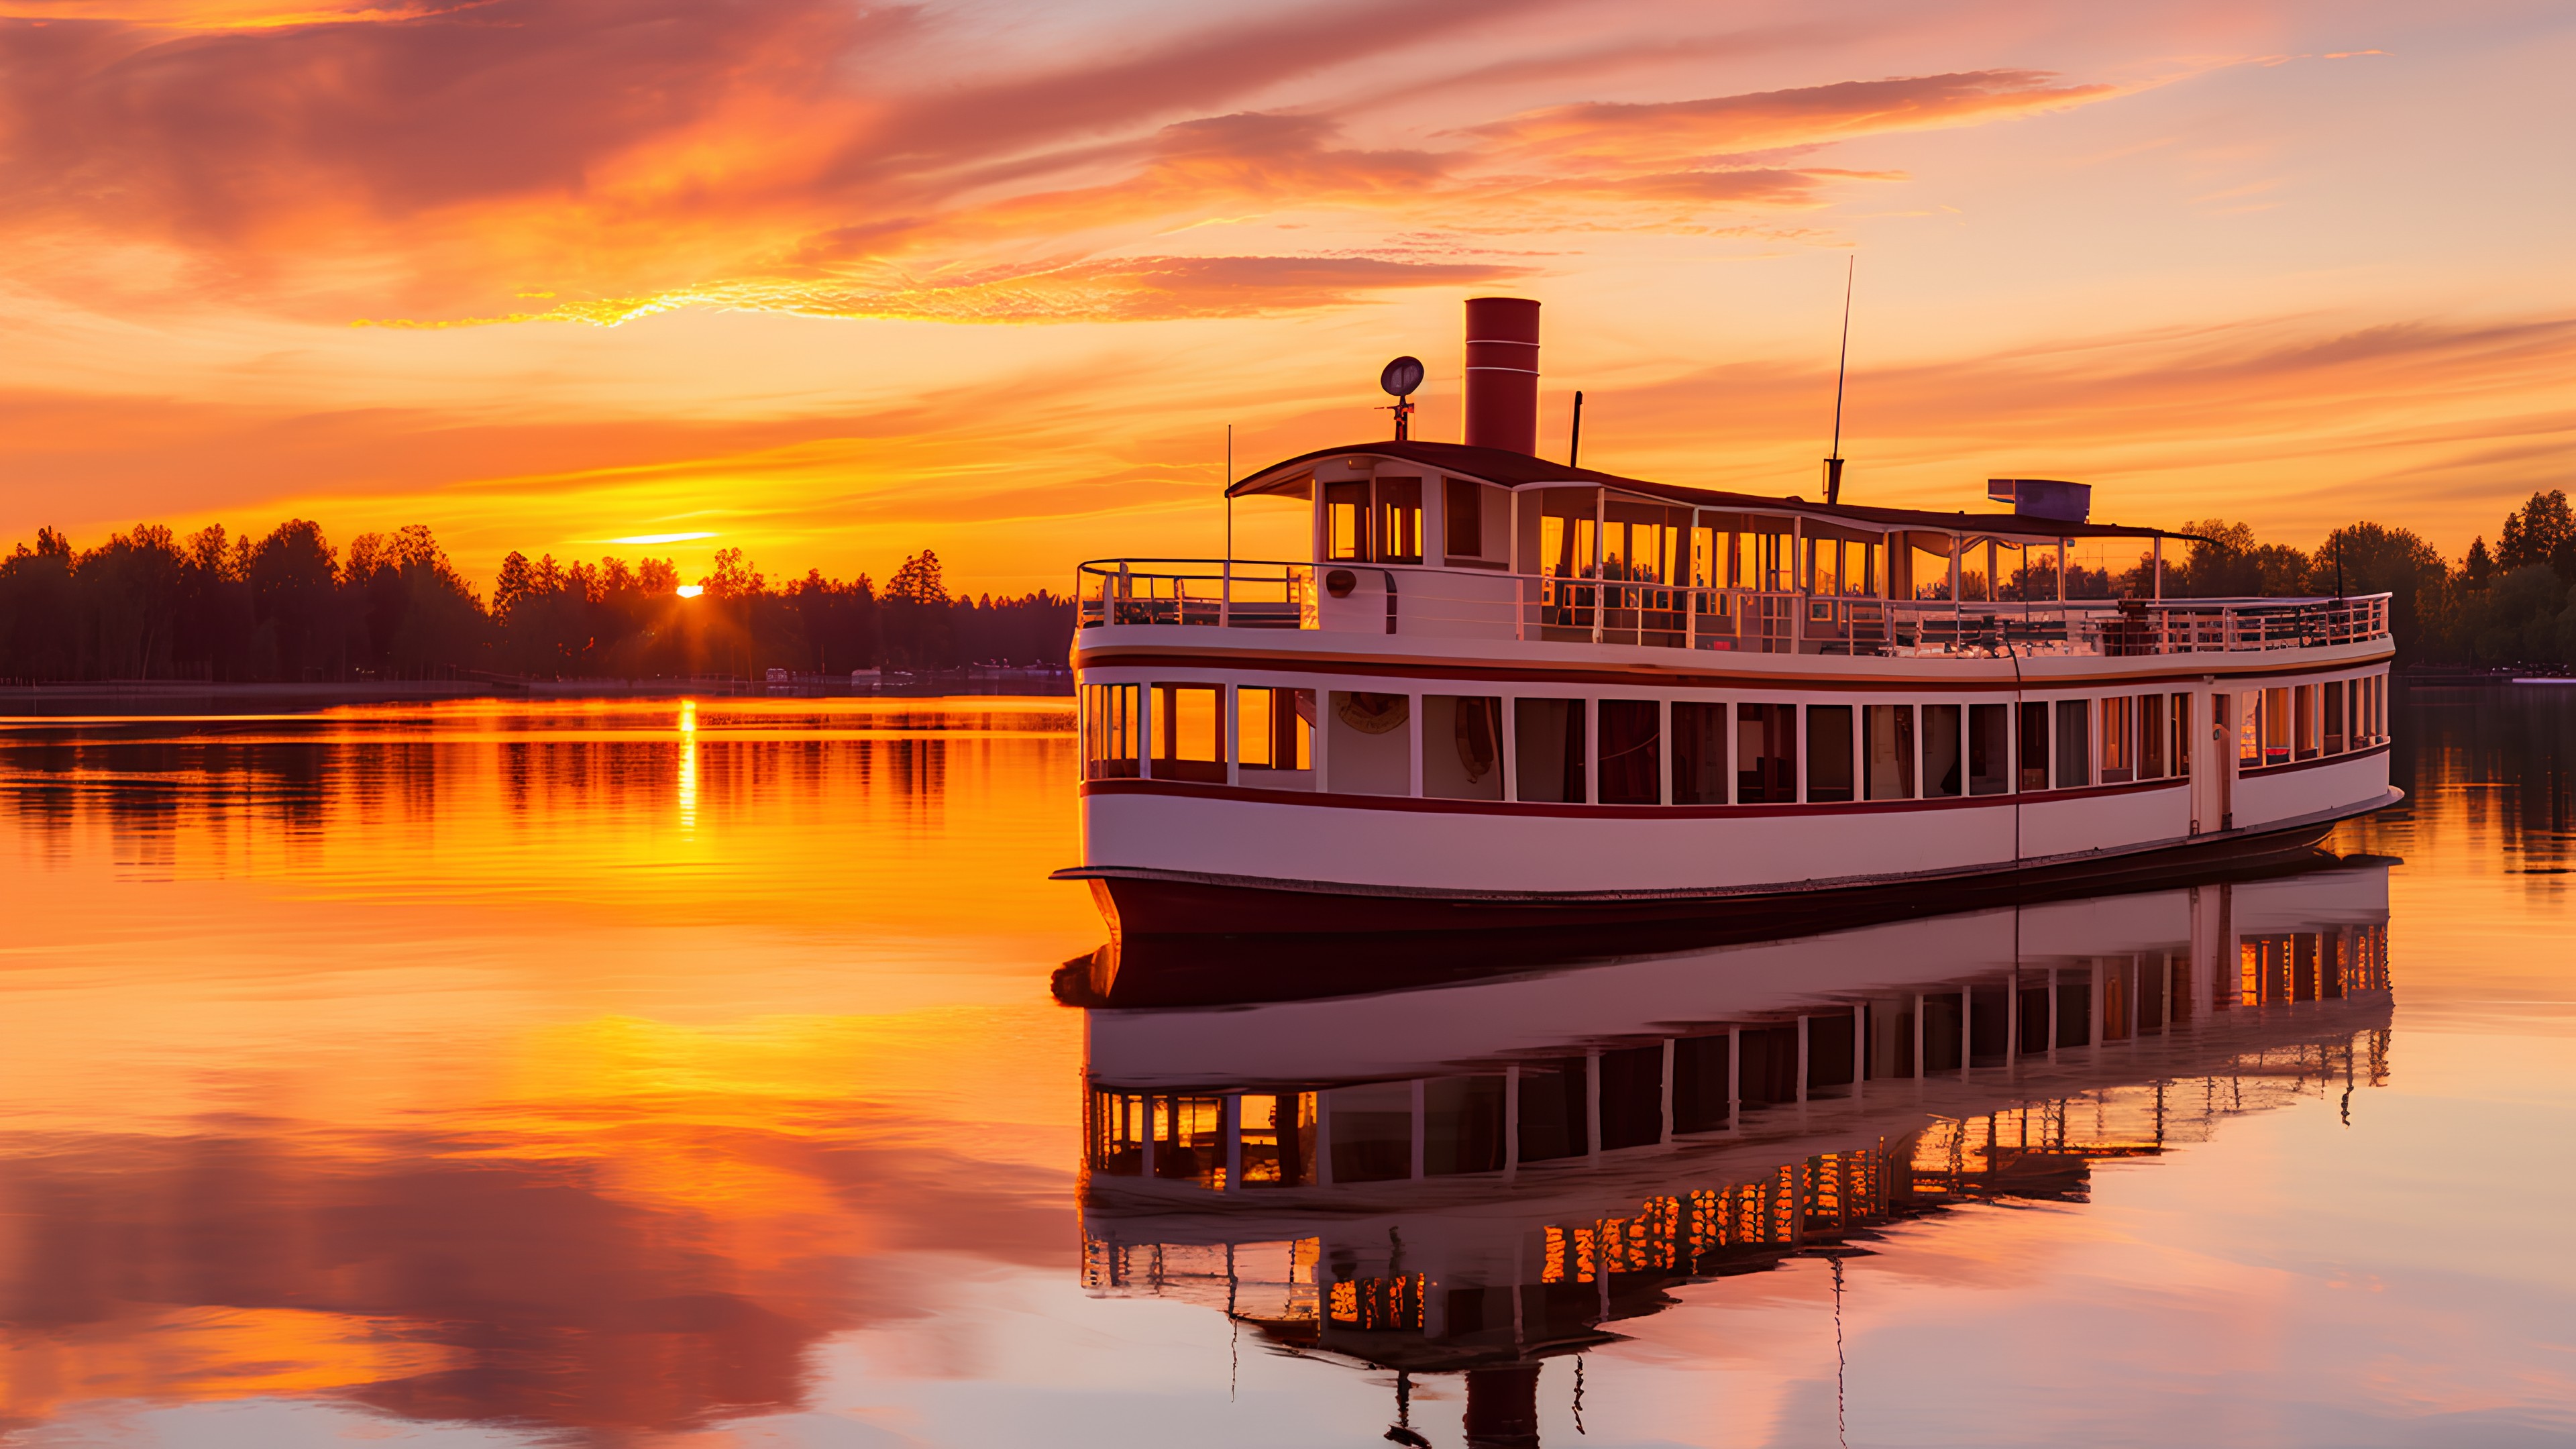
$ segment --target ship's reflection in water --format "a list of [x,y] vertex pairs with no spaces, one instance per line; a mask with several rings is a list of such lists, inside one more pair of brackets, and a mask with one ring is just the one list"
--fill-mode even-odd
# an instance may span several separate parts
[[[1543,969],[1525,958],[1507,979],[1322,999],[1129,1008],[1097,1003],[1089,1010],[1082,1277],[1095,1295],[1177,1298],[1223,1313],[1279,1351],[1397,1372],[1392,1438],[1407,1443],[1416,1375],[1463,1375],[1467,1444],[1537,1445],[1543,1365],[1618,1337],[1618,1323],[1671,1306],[1680,1284],[1864,1252],[1877,1230],[1970,1201],[2083,1201],[2094,1162],[2153,1157],[2208,1136],[2227,1118],[2309,1096],[2353,1097],[2387,1080],[2391,1008],[2386,861],[2323,857],[2293,873]],[[1059,977],[1059,993],[1106,1004],[1211,979],[1188,951],[1151,945],[1107,950]],[[1475,964],[1456,943],[1401,948],[1421,976],[1453,976]],[[1308,941],[1279,951],[1383,955],[1387,944]],[[1209,949],[1258,974],[1260,948],[1229,942]],[[1580,1396],[1579,1361],[1559,1390]]]

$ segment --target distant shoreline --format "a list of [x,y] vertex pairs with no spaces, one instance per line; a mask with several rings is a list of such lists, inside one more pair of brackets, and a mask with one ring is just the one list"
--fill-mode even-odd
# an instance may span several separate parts
[[346,706],[427,703],[463,700],[543,700],[689,698],[915,698],[1020,695],[1071,697],[1072,677],[1065,671],[945,670],[858,684],[831,676],[800,676],[785,682],[714,678],[680,679],[455,680],[297,683],[151,680],[0,684],[0,720],[106,714],[133,715],[299,713]]

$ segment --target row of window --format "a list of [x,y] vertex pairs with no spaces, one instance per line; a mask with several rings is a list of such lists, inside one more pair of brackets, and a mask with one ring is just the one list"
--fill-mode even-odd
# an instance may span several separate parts
[[2370,924],[2242,939],[2242,989],[2230,974],[2202,987],[2183,952],[2100,958],[2091,965],[2027,973],[2015,989],[1989,984],[1822,1010],[1791,1022],[1765,1022],[1655,1043],[1521,1062],[1511,1074],[1489,1072],[1302,1091],[1165,1095],[1093,1089],[1088,1105],[1088,1167],[1096,1173],[1226,1183],[1230,1134],[1235,1181],[1250,1189],[1460,1175],[1591,1154],[1670,1141],[1671,1136],[1733,1129],[1746,1111],[1840,1093],[1857,1081],[1915,1077],[2163,1035],[2210,1009],[2334,1000],[2389,990],[2386,926]]
[[[1305,688],[1233,687],[1232,778],[1243,785],[1441,798],[1625,805],[1777,804],[1949,798],[2072,789],[2188,776],[2195,715],[2206,725],[2213,706],[2184,691],[2013,703],[1819,704],[1323,692]],[[1081,707],[1086,778],[1152,778],[1228,783],[1227,687],[1211,683],[1084,685]],[[2255,769],[2363,748],[2383,737],[2384,680],[2376,676],[2254,692],[2243,699],[2240,769]],[[1317,772],[1317,730],[1324,731],[1322,782]]]

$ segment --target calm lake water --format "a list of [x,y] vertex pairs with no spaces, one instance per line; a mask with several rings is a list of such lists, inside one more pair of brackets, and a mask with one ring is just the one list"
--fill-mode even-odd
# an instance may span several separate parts
[[1685,951],[1374,998],[1157,1012],[1059,1006],[1049,977],[1104,939],[1084,890],[1044,879],[1077,855],[1071,715],[1061,700],[487,704],[260,719],[0,722],[0,1439],[14,1444],[1371,1445],[1400,1421],[1435,1445],[2540,1444],[2576,1438],[2576,1256],[2566,1245],[2576,1132],[2576,701],[2489,691],[2415,697],[2399,713],[2396,773],[2412,800],[2329,841],[2342,865],[2258,881]]

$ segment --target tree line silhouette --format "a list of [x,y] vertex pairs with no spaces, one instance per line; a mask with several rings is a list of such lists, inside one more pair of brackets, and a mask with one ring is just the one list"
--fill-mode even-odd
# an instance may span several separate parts
[[[0,561],[0,680],[180,679],[286,681],[434,678],[485,673],[558,678],[750,677],[771,668],[826,675],[873,667],[926,670],[976,663],[1063,663],[1074,626],[1074,602],[1043,590],[1016,598],[951,598],[933,551],[910,556],[883,585],[821,574],[772,583],[736,549],[721,550],[689,598],[672,560],[568,562],[509,554],[487,602],[458,572],[425,525],[360,535],[337,552],[316,523],[297,518],[255,539],[214,525],[182,538],[161,525],[142,525],[83,551],[50,527]],[[2401,661],[2501,666],[2576,665],[2576,521],[2564,490],[2537,493],[2506,517],[2492,550],[2482,534],[2454,564],[2413,531],[2363,521],[2332,531],[2313,552],[2257,539],[2250,526],[2212,518],[2181,529],[2203,539],[2166,561],[2164,591],[2171,598],[2391,593]],[[2123,573],[2069,568],[2069,596],[2147,595],[2153,587],[2147,560]],[[2055,597],[2054,560],[2038,554],[1997,590],[2005,597]]]
[[801,578],[773,584],[736,549],[724,550],[687,596],[673,560],[571,562],[509,554],[487,602],[458,571],[426,526],[360,535],[338,552],[315,523],[297,518],[255,538],[212,526],[182,538],[163,526],[143,525],[82,551],[50,527],[0,561],[0,680],[188,679],[227,681],[344,681],[500,675],[546,678],[750,677],[772,668],[827,675],[874,667],[929,670],[974,663],[1063,663],[1074,623],[1071,600],[1042,591],[1019,597],[950,598],[934,551],[909,557],[881,589],[866,574],[843,582],[811,569]]

